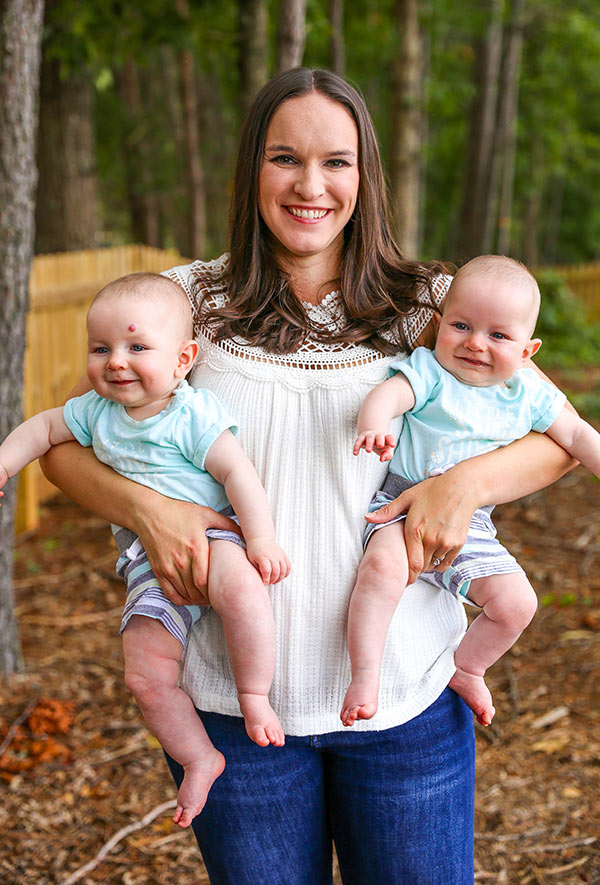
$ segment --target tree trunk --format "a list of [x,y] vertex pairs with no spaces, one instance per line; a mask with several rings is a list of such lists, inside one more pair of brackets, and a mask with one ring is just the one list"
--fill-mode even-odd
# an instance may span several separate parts
[[306,11],[306,0],[281,0],[277,46],[277,71],[281,72],[301,65],[304,51],[306,36],[306,27],[305,23]]
[[544,176],[544,152],[539,135],[533,141],[529,181],[529,188],[524,211],[522,252],[524,262],[530,267],[535,267],[539,265],[539,249]]
[[243,113],[247,110],[257,93],[267,80],[267,10],[265,0],[239,0],[239,18],[240,48],[239,57],[241,89],[241,102]]
[[100,224],[98,206],[98,196],[93,119],[93,84],[89,72],[70,73],[67,77],[61,76],[59,60],[43,56],[40,83],[40,99],[38,153],[39,180],[36,211],[36,253],[84,249],[96,246]]
[[[186,168],[189,205],[188,216],[188,233],[187,254],[193,258],[201,258],[204,254],[206,234],[206,204],[204,172],[199,151],[198,106],[195,78],[195,67],[193,55],[188,49],[181,49],[178,57],[183,113],[185,161]],[[182,17],[188,18],[187,0],[177,0],[177,8]]]
[[[23,361],[30,263],[33,255],[36,171],[35,156],[41,37],[43,20],[43,0],[4,0],[0,20],[0,327],[2,334],[0,353],[0,438],[4,438],[22,418]],[[20,650],[12,587],[12,549],[15,482],[7,484],[0,513],[0,673],[12,673],[20,667]]]
[[488,0],[489,21],[485,38],[478,42],[476,54],[475,81],[477,91],[472,110],[468,150],[467,169],[465,179],[458,251],[461,258],[470,258],[484,251],[486,225],[489,214],[491,169],[493,157],[498,87],[501,59],[502,37],[502,0]]
[[344,9],[344,0],[330,0],[331,45],[331,70],[338,75],[343,77],[345,73],[345,46],[343,29]]
[[510,248],[516,153],[516,135],[518,102],[523,36],[522,16],[524,0],[511,0],[511,15],[505,61],[499,121],[501,152],[501,178],[498,211],[498,228],[497,249],[500,254],[507,254]]
[[124,104],[127,114],[125,126],[124,145],[123,153],[127,180],[126,184],[131,216],[131,230],[133,241],[156,247],[160,247],[160,223],[158,199],[153,185],[148,153],[150,124],[145,118],[145,113],[140,91],[140,71],[132,60],[128,59],[116,79],[118,91]]
[[417,258],[419,248],[420,182],[420,168],[422,125],[422,59],[423,49],[419,24],[418,0],[395,0],[395,16],[399,45],[399,52],[394,62],[392,104],[392,138],[391,161],[392,200],[395,236],[403,252],[409,257]]

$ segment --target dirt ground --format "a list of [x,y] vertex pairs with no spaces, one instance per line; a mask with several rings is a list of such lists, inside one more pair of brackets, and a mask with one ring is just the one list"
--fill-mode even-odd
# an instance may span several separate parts
[[[118,630],[123,591],[114,573],[114,552],[106,525],[60,497],[44,510],[41,528],[33,537],[20,541],[15,550],[16,594],[25,663],[24,671],[0,687],[0,881],[6,885],[42,885],[73,882],[136,885],[208,882],[190,831],[179,831],[162,805],[176,795],[157,744],[147,731],[122,682],[122,659]],[[491,729],[477,728],[478,756],[476,831],[476,881],[506,883],[600,883],[600,521],[600,483],[581,468],[547,490],[496,510],[499,535],[525,567],[542,601],[532,626],[489,676],[498,712]],[[75,876],[123,828],[130,829],[91,871]]]

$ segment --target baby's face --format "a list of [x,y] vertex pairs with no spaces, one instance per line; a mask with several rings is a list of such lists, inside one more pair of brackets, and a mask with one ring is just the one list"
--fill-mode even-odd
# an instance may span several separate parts
[[472,386],[485,387],[503,383],[521,368],[542,342],[531,340],[530,336],[533,320],[531,295],[520,286],[508,285],[499,277],[471,273],[458,281],[453,287],[440,321],[435,348],[436,360],[449,372],[459,380]]
[[167,401],[183,376],[179,368],[179,359],[182,342],[180,326],[167,305],[162,305],[158,299],[147,299],[125,295],[115,296],[107,295],[93,305],[88,315],[88,352],[87,373],[94,390],[103,397],[122,404],[129,410]]

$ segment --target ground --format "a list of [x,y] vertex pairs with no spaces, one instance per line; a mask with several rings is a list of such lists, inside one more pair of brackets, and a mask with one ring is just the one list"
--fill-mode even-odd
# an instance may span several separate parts
[[[60,496],[45,509],[40,530],[15,548],[15,586],[25,665],[23,672],[0,686],[0,832],[0,881],[9,885],[46,885],[72,882],[141,885],[208,882],[190,831],[182,831],[170,822],[170,808],[128,834],[87,875],[75,876],[121,828],[132,826],[176,795],[155,740],[148,733],[122,682],[122,659],[118,630],[123,592],[114,572],[114,552],[106,525]],[[600,506],[600,483],[581,467],[549,489],[495,511],[500,536],[525,567],[540,597],[540,608],[530,629],[488,676],[498,712],[490,729],[477,728],[476,881],[506,883],[600,883],[600,524],[595,514]]]

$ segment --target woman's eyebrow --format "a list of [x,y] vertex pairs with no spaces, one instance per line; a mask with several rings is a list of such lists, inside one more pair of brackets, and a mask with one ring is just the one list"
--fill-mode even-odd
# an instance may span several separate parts
[[294,152],[294,148],[288,145],[277,144],[273,145],[266,146],[265,150],[270,151],[280,151],[284,152],[293,153]]
[[[347,149],[341,149],[339,150],[330,151],[325,154],[326,157],[343,157],[356,158],[356,155],[354,151]],[[282,152],[291,153],[295,153],[295,148],[289,145],[277,144],[265,146],[266,151]]]

